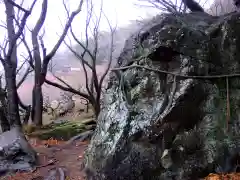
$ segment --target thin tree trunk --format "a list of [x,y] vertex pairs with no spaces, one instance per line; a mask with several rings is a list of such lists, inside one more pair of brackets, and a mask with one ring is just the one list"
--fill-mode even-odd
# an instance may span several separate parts
[[71,27],[71,24],[76,15],[81,11],[83,3],[83,0],[80,1],[77,10],[73,11],[69,17],[67,22],[59,39],[49,54],[46,54],[46,49],[42,40],[41,42],[41,46],[43,51],[43,56],[41,59],[40,52],[40,48],[38,40],[39,34],[40,31],[45,21],[48,7],[48,0],[43,0],[42,5],[42,10],[38,20],[32,31],[32,45],[34,48],[33,53],[33,57],[35,64],[34,63],[35,76],[35,80],[33,96],[33,103],[32,118],[33,122],[37,125],[42,125],[43,100],[42,91],[42,86],[45,80],[48,68],[48,65],[51,60],[56,53],[61,44],[64,40],[69,28]]
[[35,85],[33,91],[33,97],[34,103],[32,109],[33,107],[33,112],[34,112],[32,116],[34,124],[38,126],[42,126],[42,121],[43,105],[43,100],[42,89],[41,85]]

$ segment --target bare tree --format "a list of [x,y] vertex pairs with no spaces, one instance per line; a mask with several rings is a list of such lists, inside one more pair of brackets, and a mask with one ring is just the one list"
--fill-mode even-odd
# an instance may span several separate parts
[[[25,9],[20,5],[16,4],[14,1],[10,0],[3,0],[6,10],[6,23],[7,37],[5,43],[1,46],[1,50],[0,59],[4,69],[6,85],[7,99],[7,117],[10,127],[21,126],[20,118],[19,113],[19,108],[18,104],[19,100],[17,91],[17,87],[16,78],[18,61],[17,58],[17,48],[19,39],[22,34],[26,24],[26,22],[36,2],[36,0],[34,0],[32,4],[31,5],[29,10]],[[18,14],[20,11],[23,12],[22,18],[19,17]],[[18,11],[17,16],[15,13],[14,8],[18,9]],[[16,23],[16,19],[18,19],[20,23]]]
[[[102,10],[102,1],[99,15],[96,15],[93,9],[93,4],[91,0],[89,0],[87,4],[87,14],[85,26],[85,42],[78,38],[71,27],[70,28],[71,35],[75,42],[82,48],[81,52],[76,51],[72,46],[70,40],[70,44],[65,41],[65,44],[68,48],[74,55],[79,61],[81,66],[83,69],[85,77],[85,84],[84,88],[87,91],[82,91],[82,88],[77,89],[73,87],[62,79],[55,76],[62,84],[50,81],[46,79],[45,82],[48,84],[61,89],[61,90],[71,92],[85,99],[90,102],[93,107],[94,112],[97,117],[100,111],[100,100],[102,92],[102,88],[104,80],[108,73],[113,59],[114,43],[114,35],[116,27],[113,28],[107,18],[104,14]],[[99,44],[99,27],[102,16],[105,16],[108,23],[111,35],[109,44],[110,44],[108,57],[107,66],[103,74],[104,75],[99,76],[97,72],[97,61],[101,60],[98,58]],[[92,47],[89,46],[89,41],[90,31],[94,42],[94,46]],[[69,17],[69,11],[65,4],[65,9]],[[90,24],[93,23],[93,26],[91,30]],[[96,20],[94,21],[93,17],[95,14]]]
[[[39,125],[37,126],[42,125],[43,100],[42,87],[43,84],[45,80],[48,69],[48,65],[51,60],[60,46],[64,40],[69,28],[70,28],[72,22],[77,14],[81,11],[83,3],[83,0],[79,0],[79,4],[76,10],[72,12],[69,16],[62,33],[60,37],[53,48],[47,55],[47,51],[44,45],[43,39],[43,35],[39,34],[44,24],[46,18],[48,7],[47,8],[48,0],[43,0],[42,5],[41,13],[34,27],[31,31],[31,37],[33,49],[32,52],[29,47],[29,46],[26,41],[25,37],[22,37],[23,42],[28,52],[29,56],[29,63],[34,70],[34,85],[32,93],[32,106],[31,117],[34,124]],[[42,50],[42,55],[40,51],[40,50]]]
[[[24,29],[22,25],[27,26],[19,22],[23,20],[26,22],[28,14],[31,13],[33,6],[35,3],[35,1],[32,5],[29,12],[25,12],[27,11],[22,7],[24,0],[23,0],[19,3],[21,4],[16,4],[16,3],[12,1],[7,1],[14,7],[16,7],[15,11],[17,12],[15,13],[13,8],[13,13],[11,21],[8,26],[6,20],[6,22],[2,21],[0,25],[1,28],[5,29],[8,36],[5,36],[0,46],[0,54],[2,65],[6,65],[4,67],[5,70],[8,69],[6,66],[9,62],[4,63],[6,62],[4,61],[12,61],[16,58],[17,58],[17,49],[22,43],[20,36],[24,34]],[[7,92],[7,86],[3,87],[2,82],[2,80],[5,80],[5,85],[6,83],[6,78],[3,73],[1,76],[0,83],[0,98],[1,108],[0,106],[1,116],[0,120],[1,122],[1,127],[3,131],[3,132],[8,130],[10,129],[10,125],[7,117],[8,113],[9,115],[7,105],[8,95],[12,95],[8,93]],[[23,83],[29,74],[32,70],[28,64],[26,59],[21,63],[23,64],[19,64],[20,62],[19,58],[15,59],[16,64],[15,65],[13,71],[17,71],[15,73],[16,86],[17,90]],[[9,38],[8,40],[9,34],[8,27],[12,28],[11,22],[16,27],[18,27],[18,33],[15,33],[15,35],[16,39],[13,38],[15,43],[15,47],[14,47],[16,50],[12,50],[12,54],[10,58],[6,55],[10,50],[10,45]],[[20,106],[20,112],[29,110],[28,106],[23,103],[17,93],[18,99],[18,104],[16,104]],[[9,11],[5,11],[10,13],[10,9]],[[4,1],[5,5],[6,7],[6,3]],[[11,59],[13,55],[13,59]],[[14,36],[14,32],[13,35],[11,36]],[[18,68],[16,67],[19,66]]]
[[[19,110],[19,99],[17,91],[17,86],[16,77],[18,64],[17,49],[20,37],[23,32],[24,27],[25,29],[26,22],[31,13],[34,6],[37,0],[34,0],[28,10],[24,8],[20,5],[15,3],[15,1],[11,0],[2,0],[5,6],[6,20],[6,29],[7,39],[4,44],[1,48],[0,56],[0,60],[4,69],[5,80],[6,84],[6,89],[2,90],[3,89],[1,86],[1,106],[0,110],[1,126],[3,131],[6,131],[10,129],[15,129],[15,132],[17,132],[18,138],[21,139],[21,145],[26,146],[20,148],[26,148],[27,153],[32,156],[33,159],[36,159],[36,153],[27,141],[23,132],[21,128],[21,124]],[[17,16],[15,15],[16,10],[23,12],[22,16],[19,20],[20,24],[15,22]]]

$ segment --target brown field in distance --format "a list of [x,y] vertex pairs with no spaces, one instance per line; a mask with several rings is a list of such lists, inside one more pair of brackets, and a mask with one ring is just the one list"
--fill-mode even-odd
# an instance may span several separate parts
[[[80,71],[56,72],[55,75],[56,75],[62,79],[75,88],[80,87],[82,84],[84,88],[85,80],[85,76],[83,70],[81,69]],[[18,90],[20,97],[24,103],[29,104],[31,103],[32,95],[33,81],[33,77],[29,77],[28,80],[26,80]],[[62,92],[62,90],[46,84],[44,84],[43,87],[43,92],[45,96],[49,96],[49,97],[51,101],[56,99],[60,97],[60,92]],[[97,68],[98,75],[100,76],[105,72],[106,66],[107,65],[98,65]],[[60,82],[53,76],[49,73],[48,72],[47,78],[52,81],[62,84],[61,82]]]

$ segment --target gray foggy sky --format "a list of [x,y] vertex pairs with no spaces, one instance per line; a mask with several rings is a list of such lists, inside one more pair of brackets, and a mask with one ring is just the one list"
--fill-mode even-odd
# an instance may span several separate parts
[[[114,27],[117,24],[118,27],[123,26],[128,24],[129,20],[133,20],[146,17],[148,15],[155,15],[158,10],[139,8],[134,5],[137,0],[103,0],[103,10],[107,17],[111,22]],[[62,25],[64,25],[66,21],[66,14],[61,0],[49,0],[47,16],[46,21],[44,25],[46,33],[45,34],[44,41],[48,50],[51,49],[58,39],[62,31]],[[73,27],[76,33],[80,35],[80,33],[84,28],[84,24],[86,13],[85,8],[83,8],[82,12],[76,17],[73,23]],[[34,25],[41,11],[41,3],[43,2],[38,0],[38,2],[35,6],[31,15],[27,22],[28,27],[32,28]],[[69,7],[71,11],[75,10],[79,3],[79,0],[66,0],[66,2]],[[5,8],[3,2],[0,5],[0,16],[1,24],[5,23],[5,11],[4,13]],[[102,30],[108,30],[108,26],[103,16],[102,21],[100,28]],[[94,8],[96,12],[100,9],[100,0],[94,0]],[[0,28],[0,35],[1,33],[0,42],[4,41],[3,40],[4,36],[2,36],[6,33],[6,29]],[[27,8],[31,0],[25,0],[24,7]],[[30,45],[31,43],[29,36],[29,32],[26,37]],[[21,0],[16,0],[16,3],[20,4]]]

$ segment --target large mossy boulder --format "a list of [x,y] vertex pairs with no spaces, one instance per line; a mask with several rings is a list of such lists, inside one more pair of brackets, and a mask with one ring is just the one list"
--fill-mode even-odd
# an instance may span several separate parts
[[[189,14],[165,14],[157,16],[149,22],[137,33],[132,36],[126,41],[125,46],[118,60],[116,68],[120,68],[124,70],[111,72],[108,87],[104,95],[104,103],[100,114],[98,118],[96,131],[85,154],[84,162],[88,179],[101,180],[166,180],[170,179],[185,180],[193,180],[207,176],[209,173],[235,171],[237,166],[237,160],[240,147],[240,107],[240,77],[236,76],[227,77],[222,75],[240,73],[240,14],[234,13],[219,17],[215,17],[201,13],[191,13]],[[172,74],[179,74],[179,77]]]

